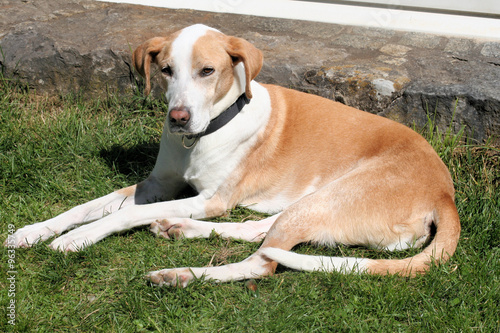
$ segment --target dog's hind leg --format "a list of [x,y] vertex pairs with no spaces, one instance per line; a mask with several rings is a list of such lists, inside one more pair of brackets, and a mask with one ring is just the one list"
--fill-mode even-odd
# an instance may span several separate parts
[[243,280],[253,278],[257,278],[271,274],[277,266],[258,251],[249,257],[241,262],[215,267],[200,267],[165,269],[151,272],[146,275],[146,279],[159,286],[165,285],[169,286],[186,287],[192,280],[197,279],[213,280],[217,282],[223,282]]
[[[382,164],[371,163],[370,168],[361,167],[330,183],[311,195],[305,197],[285,210],[269,231],[259,251],[268,258],[293,269],[311,271],[319,270],[328,272],[357,273],[364,272],[382,274],[386,272],[412,275],[425,270],[430,262],[429,255],[417,256],[401,260],[375,260],[364,258],[299,255],[289,251],[297,244],[310,242],[330,246],[340,244],[390,250],[400,250],[423,245],[431,236],[433,224],[439,224],[439,203],[445,201],[448,206],[449,217],[444,221],[456,219],[456,212],[451,195],[441,190],[427,178],[426,174],[416,171],[408,177],[401,177],[400,173],[407,169],[401,167],[395,168],[386,167],[389,163]],[[442,253],[437,253],[438,258]]]
[[[198,279],[213,280],[218,282],[222,282],[262,277],[274,273],[277,263],[265,256],[261,250],[259,250],[241,262],[215,267],[189,267],[166,269],[151,272],[145,276],[153,283],[158,285],[177,286],[186,287],[191,280]],[[307,216],[311,209],[292,209],[296,204],[290,207],[282,213],[275,215],[263,221],[269,231],[264,241],[265,246],[260,247],[277,247],[288,250],[297,244],[307,241],[307,237],[308,231],[300,228],[287,230],[287,226],[291,226],[302,223],[303,219],[311,219]],[[206,226],[205,235],[209,234],[218,225],[219,228],[215,230],[223,235],[226,232],[234,237],[242,234],[234,232],[237,225],[244,225],[245,223],[218,223],[202,224],[207,222],[188,220],[188,224],[195,225],[195,229],[198,234],[197,236],[201,238],[200,226]],[[192,231],[188,228],[184,227],[184,237]],[[174,232],[168,233],[171,228],[168,224],[166,228],[167,235],[170,235]],[[275,227],[276,223],[280,223],[281,227]],[[156,228],[161,227],[159,223]],[[186,222],[185,218],[181,223]],[[311,202],[315,202],[313,197]]]
[[[154,284],[171,286],[186,287],[192,280],[197,279],[213,280],[217,282],[223,282],[241,280],[252,278],[258,278],[271,274],[275,271],[277,264],[267,257],[259,250],[241,262],[215,267],[187,267],[166,269],[150,272],[145,277]],[[181,224],[188,222],[189,227],[197,226],[194,229],[197,237],[203,237],[210,234],[212,230],[218,232],[223,236],[238,238],[243,238],[245,231],[244,227],[245,223],[213,223],[183,219],[183,221],[178,220]],[[268,246],[276,247],[280,243],[280,247],[284,246],[287,249],[291,249],[294,245],[304,241],[304,237],[299,233],[292,232],[285,235],[281,234],[273,225],[282,219],[289,217],[284,217],[286,211],[261,221],[263,230],[267,231],[268,229],[275,230],[270,240],[268,240],[269,234],[265,239],[264,244],[268,243]],[[182,228],[185,236],[193,231],[185,226]],[[172,236],[173,232],[169,232],[172,227],[167,224],[166,231],[169,236]],[[155,228],[161,228],[161,223],[159,223]],[[256,221],[249,221],[251,224]],[[253,237],[252,233],[248,233]]]

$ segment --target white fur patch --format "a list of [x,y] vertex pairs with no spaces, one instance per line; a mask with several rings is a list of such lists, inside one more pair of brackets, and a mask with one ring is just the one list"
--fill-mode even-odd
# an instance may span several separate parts
[[193,47],[197,40],[209,31],[216,31],[218,30],[199,24],[184,28],[172,44],[172,50],[170,56],[173,73],[172,77],[168,79],[168,88],[166,93],[166,97],[169,102],[169,111],[173,108],[187,108],[192,111],[190,128],[192,132],[197,133],[202,132],[208,124],[210,117],[209,112],[201,112],[211,108],[206,105],[206,92],[203,87],[195,83],[192,62]]

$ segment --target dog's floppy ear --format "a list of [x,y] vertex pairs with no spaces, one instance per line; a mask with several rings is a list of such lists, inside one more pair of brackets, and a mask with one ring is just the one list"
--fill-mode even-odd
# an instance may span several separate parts
[[233,64],[236,65],[240,62],[243,62],[245,68],[246,82],[245,94],[249,99],[252,98],[250,83],[257,75],[260,71],[262,67],[263,63],[263,57],[262,52],[255,47],[250,43],[243,39],[235,37],[227,37],[226,49],[227,53],[231,56],[233,60]]
[[150,92],[151,88],[150,79],[150,67],[151,63],[155,61],[158,54],[164,48],[167,43],[167,38],[161,37],[155,37],[148,40],[136,48],[133,54],[133,63],[135,67],[139,74],[145,78],[145,82],[146,86],[143,93],[147,96]]

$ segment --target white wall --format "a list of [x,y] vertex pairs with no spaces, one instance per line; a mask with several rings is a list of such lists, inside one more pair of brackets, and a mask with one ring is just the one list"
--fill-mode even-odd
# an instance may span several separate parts
[[[451,7],[470,12],[475,11],[489,11],[493,14],[500,13],[500,0],[384,0],[342,0],[343,4],[327,2],[282,0],[104,0],[102,1],[137,4],[168,8],[180,8],[216,12],[241,14],[304,20],[351,25],[375,27],[409,31],[427,32],[448,35],[477,37],[500,40],[500,16],[494,18],[469,15],[443,14],[444,13],[410,10],[406,10],[402,8],[416,2],[421,6],[426,5],[436,7]],[[379,7],[367,6],[361,6],[360,1],[369,2],[388,3]],[[347,4],[348,1],[355,1],[356,5]],[[476,9],[472,8],[471,4],[477,4]]]
[[[339,0],[337,1],[333,0],[329,1],[327,0],[323,2],[336,3],[342,2],[346,3],[369,4],[377,4],[375,5],[396,8],[412,8],[435,9],[440,10],[461,12],[462,13],[471,15],[478,14],[499,15],[500,19],[500,0]],[[316,0],[305,0],[308,1],[318,1]]]

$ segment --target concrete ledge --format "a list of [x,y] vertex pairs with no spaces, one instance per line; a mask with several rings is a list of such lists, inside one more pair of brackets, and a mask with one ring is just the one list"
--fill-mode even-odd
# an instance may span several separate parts
[[1,50],[0,63],[4,75],[17,78],[27,83],[41,93],[60,94],[77,91],[92,97],[105,96],[109,91],[121,94],[131,94],[136,88],[138,79],[131,67],[131,51],[145,39],[170,32],[195,23],[202,23],[215,27],[228,34],[245,38],[253,43],[264,52],[265,64],[257,80],[268,83],[274,83],[317,94],[370,112],[377,113],[407,124],[424,125],[428,114],[444,129],[451,123],[456,131],[464,125],[469,136],[481,141],[491,136],[500,136],[500,40],[487,41],[390,30],[344,26],[331,24],[183,10],[173,10],[132,5],[74,0],[67,1],[57,0],[0,0],[0,46]]

